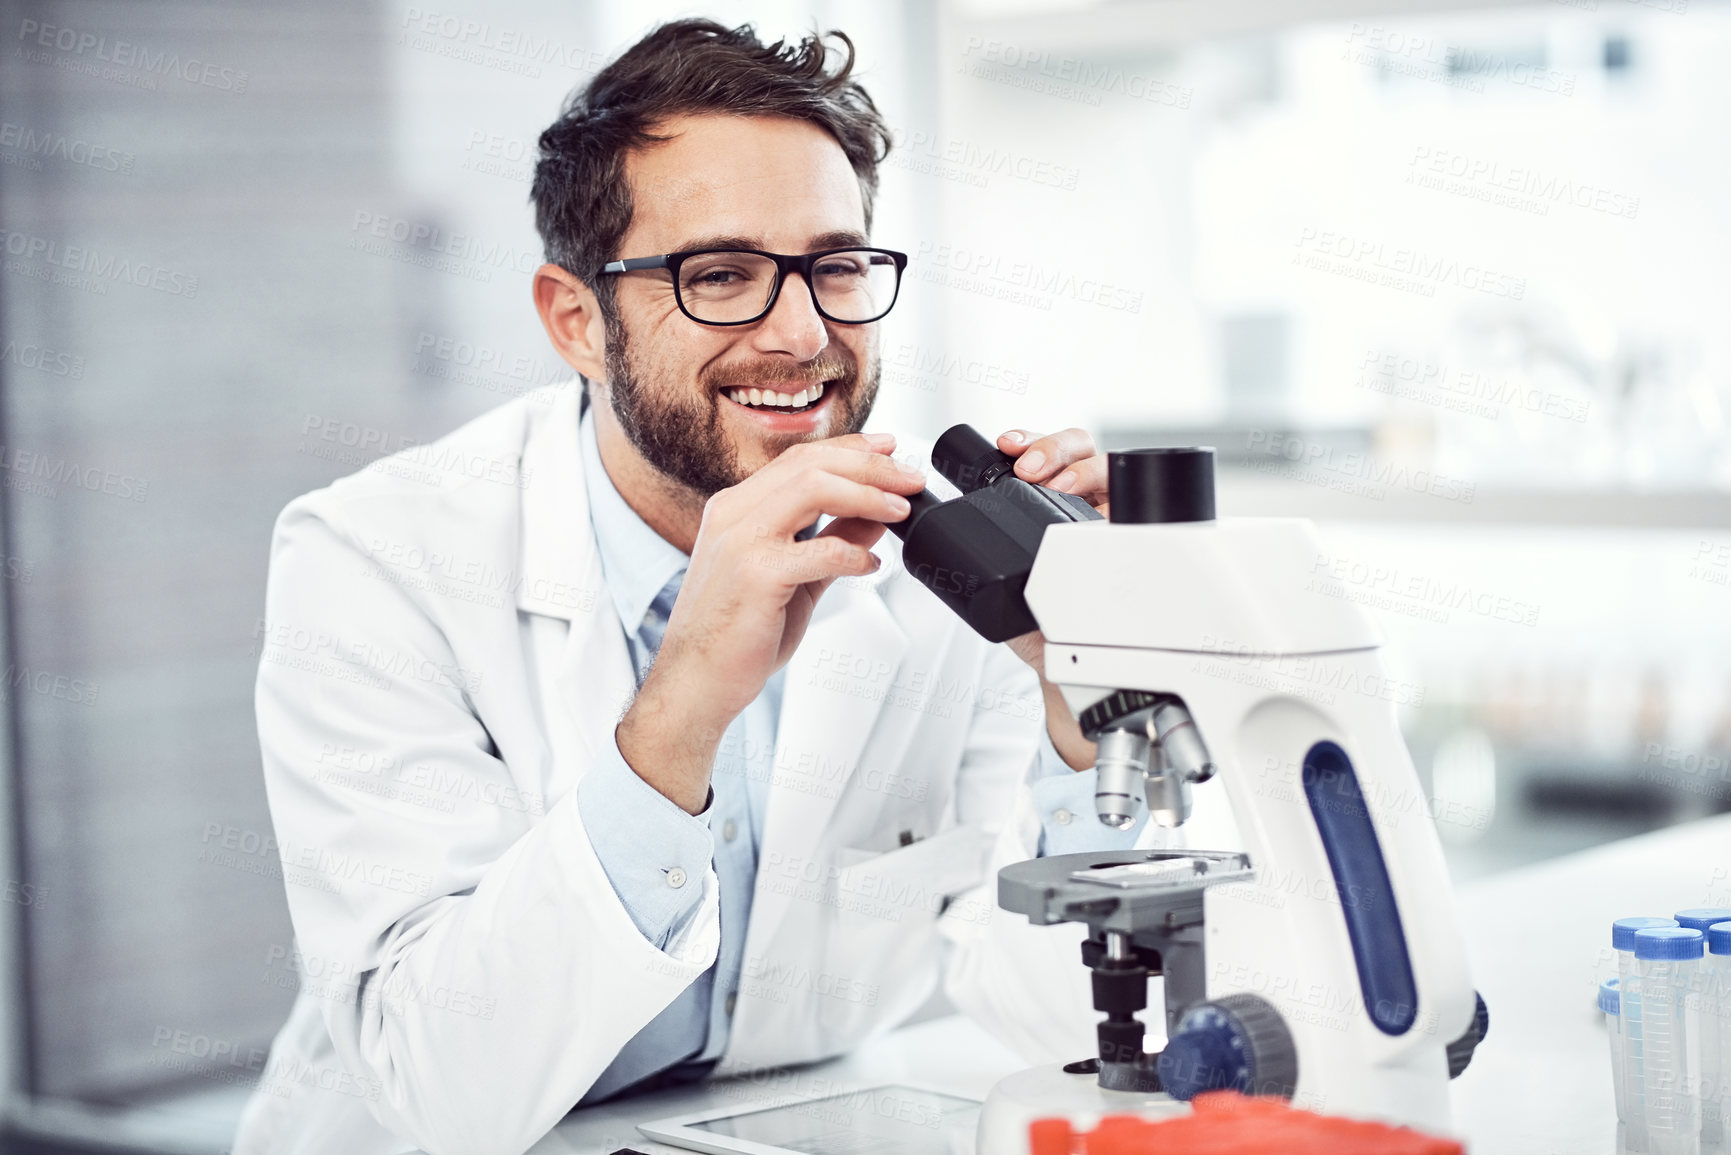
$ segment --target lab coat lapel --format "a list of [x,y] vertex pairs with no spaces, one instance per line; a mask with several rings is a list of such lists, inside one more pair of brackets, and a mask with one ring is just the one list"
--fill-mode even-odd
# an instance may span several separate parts
[[771,855],[797,870],[826,861],[824,838],[829,821],[889,696],[909,641],[877,591],[888,563],[874,581],[834,584],[824,595],[801,644],[787,668],[760,858],[759,884],[755,890],[746,947],[747,958],[762,956],[793,901],[792,888],[774,884],[777,870],[764,868]]
[[525,446],[522,473],[524,478],[517,605],[521,611],[567,620],[570,630],[553,676],[547,711],[556,750],[581,751],[585,766],[606,743],[636,688],[630,658],[613,603],[605,589],[584,482],[579,431],[579,391],[575,385],[559,391]]

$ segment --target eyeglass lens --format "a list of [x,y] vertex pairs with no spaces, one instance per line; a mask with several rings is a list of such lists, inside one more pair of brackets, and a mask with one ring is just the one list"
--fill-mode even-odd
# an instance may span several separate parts
[[[774,288],[777,268],[775,262],[761,255],[734,251],[712,251],[687,257],[680,267],[677,286],[684,308],[700,321],[723,323],[749,321],[764,313]],[[827,254],[814,262],[810,281],[820,307],[831,319],[845,323],[861,323],[877,319],[887,311],[895,299],[899,275],[893,259],[882,253],[862,250]]]

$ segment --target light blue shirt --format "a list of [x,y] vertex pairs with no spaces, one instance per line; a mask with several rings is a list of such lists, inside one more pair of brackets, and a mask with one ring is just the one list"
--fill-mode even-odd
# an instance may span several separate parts
[[[696,1080],[709,1072],[726,1048],[740,977],[784,683],[781,670],[727,729],[713,769],[709,807],[691,816],[637,775],[624,760],[612,735],[577,788],[577,805],[595,854],[631,918],[651,943],[662,948],[701,905],[705,873],[713,861],[719,883],[720,941],[717,962],[629,1041],[584,1097],[585,1104],[605,1099],[659,1074],[673,1080]],[[582,466],[605,585],[618,614],[640,686],[656,654],[690,558],[645,524],[618,492],[600,461],[591,411],[581,419]],[[1114,832],[1093,819],[1094,771],[1072,772],[1044,733],[1030,789],[1042,819],[1041,854],[1129,847],[1143,823]]]

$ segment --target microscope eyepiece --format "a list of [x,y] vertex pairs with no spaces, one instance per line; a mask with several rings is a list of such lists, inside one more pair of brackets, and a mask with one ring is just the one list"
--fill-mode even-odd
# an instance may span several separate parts
[[1102,519],[1100,515],[1081,497],[1035,485],[1013,475],[1013,460],[965,423],[948,429],[932,448],[932,466],[963,492],[951,501],[940,501],[929,489],[911,498],[909,516],[888,526],[903,541],[902,564],[907,573],[928,588],[987,641],[999,642],[1039,628],[1023,594],[1047,527]]
[[939,473],[966,494],[989,485],[1013,470],[1014,462],[971,426],[964,423],[953,426],[938,438],[932,449],[932,463]]

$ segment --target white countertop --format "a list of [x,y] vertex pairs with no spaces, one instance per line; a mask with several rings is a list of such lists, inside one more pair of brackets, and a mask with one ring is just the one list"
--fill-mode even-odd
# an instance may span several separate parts
[[[1616,1150],[1608,1045],[1596,1006],[1597,983],[1614,972],[1608,926],[1616,918],[1641,914],[1666,915],[1690,906],[1731,906],[1731,815],[1671,828],[1463,886],[1459,896],[1476,982],[1490,1010],[1491,1032],[1454,1088],[1457,1123],[1473,1155],[1610,1155]],[[639,1137],[635,1123],[720,1106],[748,1106],[815,1097],[860,1087],[899,1082],[983,1099],[995,1080],[1021,1067],[1017,1058],[967,1020],[951,1016],[900,1030],[845,1058],[807,1068],[662,1092],[574,1112],[530,1155],[607,1155],[622,1146],[662,1155],[679,1153]]]
[[1731,816],[1722,816],[1671,828],[1486,879],[1462,889],[1460,898],[1475,978],[1490,1010],[1491,1029],[1473,1064],[1455,1084],[1456,1113],[1474,1155],[1591,1155],[1614,1153],[1616,1123],[1606,1035],[1595,1003],[1598,982],[1616,973],[1610,947],[1610,924],[1615,918],[1639,915],[1667,916],[1687,907],[1731,906]]
[[642,1138],[635,1128],[636,1123],[705,1110],[711,1106],[744,1109],[806,1099],[889,1083],[901,1083],[983,1100],[996,1080],[1025,1065],[968,1019],[952,1015],[904,1028],[874,1041],[843,1058],[805,1068],[764,1073],[754,1077],[717,1081],[608,1103],[572,1113],[528,1155],[607,1155],[623,1146],[652,1155],[691,1155],[686,1151]]

